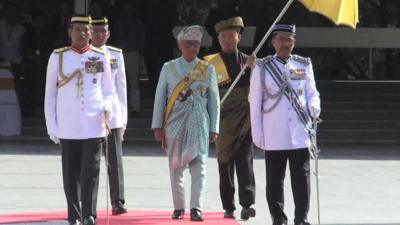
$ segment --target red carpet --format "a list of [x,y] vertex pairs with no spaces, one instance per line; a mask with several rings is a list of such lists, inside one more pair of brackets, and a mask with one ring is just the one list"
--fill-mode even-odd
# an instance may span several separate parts
[[[171,220],[171,212],[161,211],[150,211],[130,210],[127,214],[116,216],[109,216],[109,225],[160,225],[175,224],[184,225],[188,224],[215,225],[238,225],[237,221],[230,219],[223,219],[223,212],[205,212],[204,215],[205,222],[191,222],[189,212],[186,213],[184,220]],[[62,221],[66,218],[66,211],[55,211],[53,212],[35,212],[29,213],[7,214],[0,214],[0,224],[15,223],[43,222]],[[107,225],[107,220],[105,210],[101,210],[98,213],[97,225]]]

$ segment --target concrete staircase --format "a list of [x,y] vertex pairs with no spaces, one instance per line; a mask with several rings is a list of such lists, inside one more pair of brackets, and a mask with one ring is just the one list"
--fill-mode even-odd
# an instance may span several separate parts
[[[321,117],[324,121],[319,125],[318,140],[320,144],[400,144],[400,82],[376,82],[368,81],[364,82],[340,81],[327,81],[325,82],[318,82],[318,88],[321,92],[322,106],[322,110]],[[150,129],[152,113],[153,103],[149,89],[144,85],[142,93],[141,111],[137,117],[129,119],[128,127],[126,132],[125,141],[131,144],[138,142],[149,141],[153,141],[153,134]],[[0,137],[0,142],[29,142],[33,141],[50,142],[46,133],[45,122],[43,118],[24,118],[22,126],[22,135],[18,137]]]
[[318,87],[321,93],[322,109],[321,117],[324,122],[320,124],[318,139],[320,143],[341,144],[400,144],[400,82],[358,81],[339,81],[335,82],[319,82]]

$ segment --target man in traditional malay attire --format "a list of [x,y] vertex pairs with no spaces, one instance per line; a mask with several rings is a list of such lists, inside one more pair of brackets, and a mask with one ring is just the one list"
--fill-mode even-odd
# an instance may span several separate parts
[[92,45],[103,50],[110,59],[110,64],[112,75],[112,80],[114,88],[114,95],[111,109],[113,117],[111,118],[110,125],[111,132],[108,141],[108,151],[106,155],[109,168],[108,167],[110,190],[110,195],[112,206],[112,215],[128,213],[125,204],[124,178],[122,151],[122,144],[123,138],[126,128],[128,118],[127,101],[127,90],[124,59],[121,49],[107,45],[106,44],[110,36],[108,21],[107,17],[94,17],[92,21]]
[[190,207],[192,221],[203,221],[202,211],[204,194],[206,182],[206,161],[209,149],[209,143],[216,141],[219,130],[219,97],[216,76],[214,67],[206,62],[197,58],[200,48],[202,36],[201,26],[190,26],[182,29],[177,37],[178,46],[183,56],[165,63],[161,71],[156,91],[152,124],[156,140],[162,142],[162,146],[168,154],[171,184],[174,209],[172,219],[183,219],[185,206],[183,175],[184,169],[189,168],[192,179]]
[[91,18],[87,16],[73,16],[71,22],[68,33],[72,41],[71,46],[54,50],[49,59],[47,71],[45,94],[45,112],[47,131],[50,137],[56,144],[60,144],[61,148],[63,180],[64,190],[66,197],[68,209],[68,219],[69,225],[96,225],[96,212],[101,152],[107,133],[107,127],[111,117],[111,105],[113,97],[110,62],[103,50],[94,47],[89,44],[91,33]]
[[287,164],[289,164],[291,183],[295,208],[294,225],[309,225],[307,218],[310,201],[310,161],[309,148],[311,143],[310,136],[312,129],[312,118],[318,118],[320,111],[320,102],[319,93],[316,88],[311,60],[291,53],[295,45],[295,25],[277,24],[273,29],[271,45],[275,48],[275,55],[266,57],[258,61],[252,72],[250,88],[250,99],[252,134],[254,144],[265,152],[266,178],[267,187],[266,187],[268,207],[273,221],[273,225],[288,225],[288,219],[284,211],[284,181]]
[[[238,181],[238,186],[239,202],[242,207],[240,217],[245,220],[255,216],[255,211],[251,206],[255,201],[255,183],[253,169],[253,148],[250,129],[250,116],[248,98],[250,78],[250,69],[247,69],[221,108],[221,121],[220,134],[216,143],[216,147],[219,170],[219,176],[220,194],[225,218],[235,218],[235,211],[236,209],[234,197],[235,193],[235,167]],[[224,96],[232,81],[234,80],[246,63],[250,64],[254,64],[255,56],[250,57],[238,50],[238,46],[241,36],[241,32],[244,27],[243,21],[241,17],[232,17],[224,18],[215,25],[215,30],[218,35],[218,40],[221,47],[221,51],[215,54],[204,56],[207,61],[215,66],[218,80],[220,95]]]

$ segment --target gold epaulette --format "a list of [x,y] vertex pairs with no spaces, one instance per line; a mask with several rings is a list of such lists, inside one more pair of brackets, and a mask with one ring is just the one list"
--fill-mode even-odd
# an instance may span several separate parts
[[106,53],[101,49],[93,46],[92,45],[90,49],[101,54],[105,55]]
[[304,57],[297,55],[292,55],[292,57],[294,60],[306,65],[309,65],[311,63],[311,59],[308,57]]
[[66,47],[55,49],[54,50],[55,53],[59,53],[67,51],[71,49],[71,48],[72,47],[68,46]]
[[113,51],[122,52],[123,50],[122,49],[111,46],[107,46],[108,49]]

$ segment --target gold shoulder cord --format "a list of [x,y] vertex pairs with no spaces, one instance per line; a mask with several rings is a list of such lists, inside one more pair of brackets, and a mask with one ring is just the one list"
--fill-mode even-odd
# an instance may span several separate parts
[[59,59],[59,75],[61,78],[61,79],[57,84],[57,88],[60,88],[70,82],[74,77],[78,76],[77,87],[78,91],[77,89],[78,99],[80,95],[82,90],[83,82],[83,76],[82,72],[78,69],[77,69],[73,72],[71,76],[66,76],[63,72],[63,52],[60,52]]

